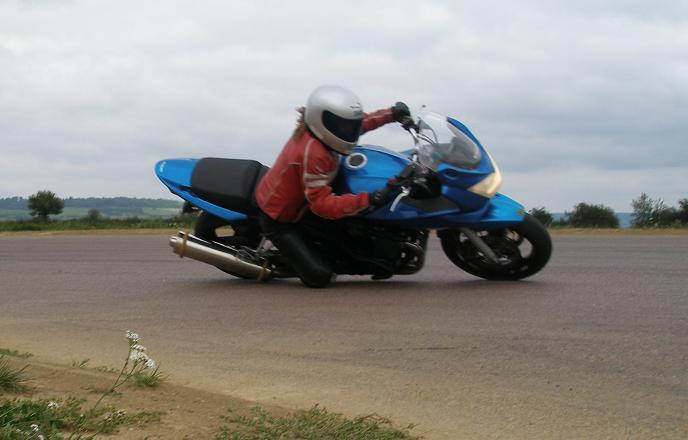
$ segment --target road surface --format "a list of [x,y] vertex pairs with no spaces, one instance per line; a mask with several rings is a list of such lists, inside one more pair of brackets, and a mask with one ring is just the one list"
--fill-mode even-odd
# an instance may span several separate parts
[[522,282],[486,282],[462,273],[446,259],[436,244],[431,248],[424,271],[416,275],[375,282],[359,277],[343,278],[332,289],[310,290],[291,280],[261,284],[234,279],[211,267],[173,255],[164,235],[124,236],[94,236],[0,237],[0,347],[30,351],[40,358],[67,364],[89,358],[89,365],[119,366],[126,349],[125,330],[139,331],[150,353],[173,382],[286,407],[309,407],[316,403],[349,415],[376,413],[392,418],[397,424],[417,423],[414,432],[429,439],[688,438],[688,236],[556,236],[552,260],[542,273]]

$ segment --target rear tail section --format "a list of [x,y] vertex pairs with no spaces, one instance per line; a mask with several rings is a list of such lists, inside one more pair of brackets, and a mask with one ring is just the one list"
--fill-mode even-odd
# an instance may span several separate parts
[[174,193],[178,195],[177,191],[182,190],[188,190],[191,186],[191,179],[198,160],[196,159],[166,159],[158,162],[155,166],[155,171],[158,178]]

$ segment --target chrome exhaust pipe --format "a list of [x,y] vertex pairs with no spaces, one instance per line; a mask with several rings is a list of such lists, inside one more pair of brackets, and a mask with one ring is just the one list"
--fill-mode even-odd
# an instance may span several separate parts
[[228,251],[225,247],[219,244],[208,242],[185,232],[179,231],[177,236],[171,236],[169,241],[174,253],[180,256],[180,258],[186,257],[215,266],[242,277],[249,278],[261,281],[269,279],[272,275],[272,271],[266,267],[242,260]]

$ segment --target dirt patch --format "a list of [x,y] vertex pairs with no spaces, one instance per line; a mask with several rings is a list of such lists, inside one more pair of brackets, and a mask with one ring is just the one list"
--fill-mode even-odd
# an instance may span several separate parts
[[[119,389],[117,394],[105,398],[104,403],[114,405],[131,413],[142,411],[162,413],[160,421],[150,423],[144,426],[122,426],[117,434],[102,436],[106,438],[129,439],[209,439],[214,437],[222,423],[220,418],[230,408],[241,413],[248,412],[255,403],[240,399],[163,382],[157,388],[142,388],[129,384]],[[70,397],[86,400],[85,409],[94,403],[113,382],[116,376],[112,373],[100,372],[89,368],[69,367],[23,359],[19,359],[6,357],[10,365],[18,369],[29,364],[25,374],[31,379],[26,383],[30,390],[20,394],[0,393],[0,399],[26,398],[39,399],[60,399],[65,400]],[[262,406],[277,416],[286,414],[288,410],[273,406]]]

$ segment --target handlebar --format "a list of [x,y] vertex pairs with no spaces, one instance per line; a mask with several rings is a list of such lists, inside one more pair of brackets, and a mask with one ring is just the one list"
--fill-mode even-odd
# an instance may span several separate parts
[[404,129],[410,132],[412,128],[416,133],[420,130],[419,129],[417,125],[411,116],[407,116],[399,122],[401,123],[401,124]]

